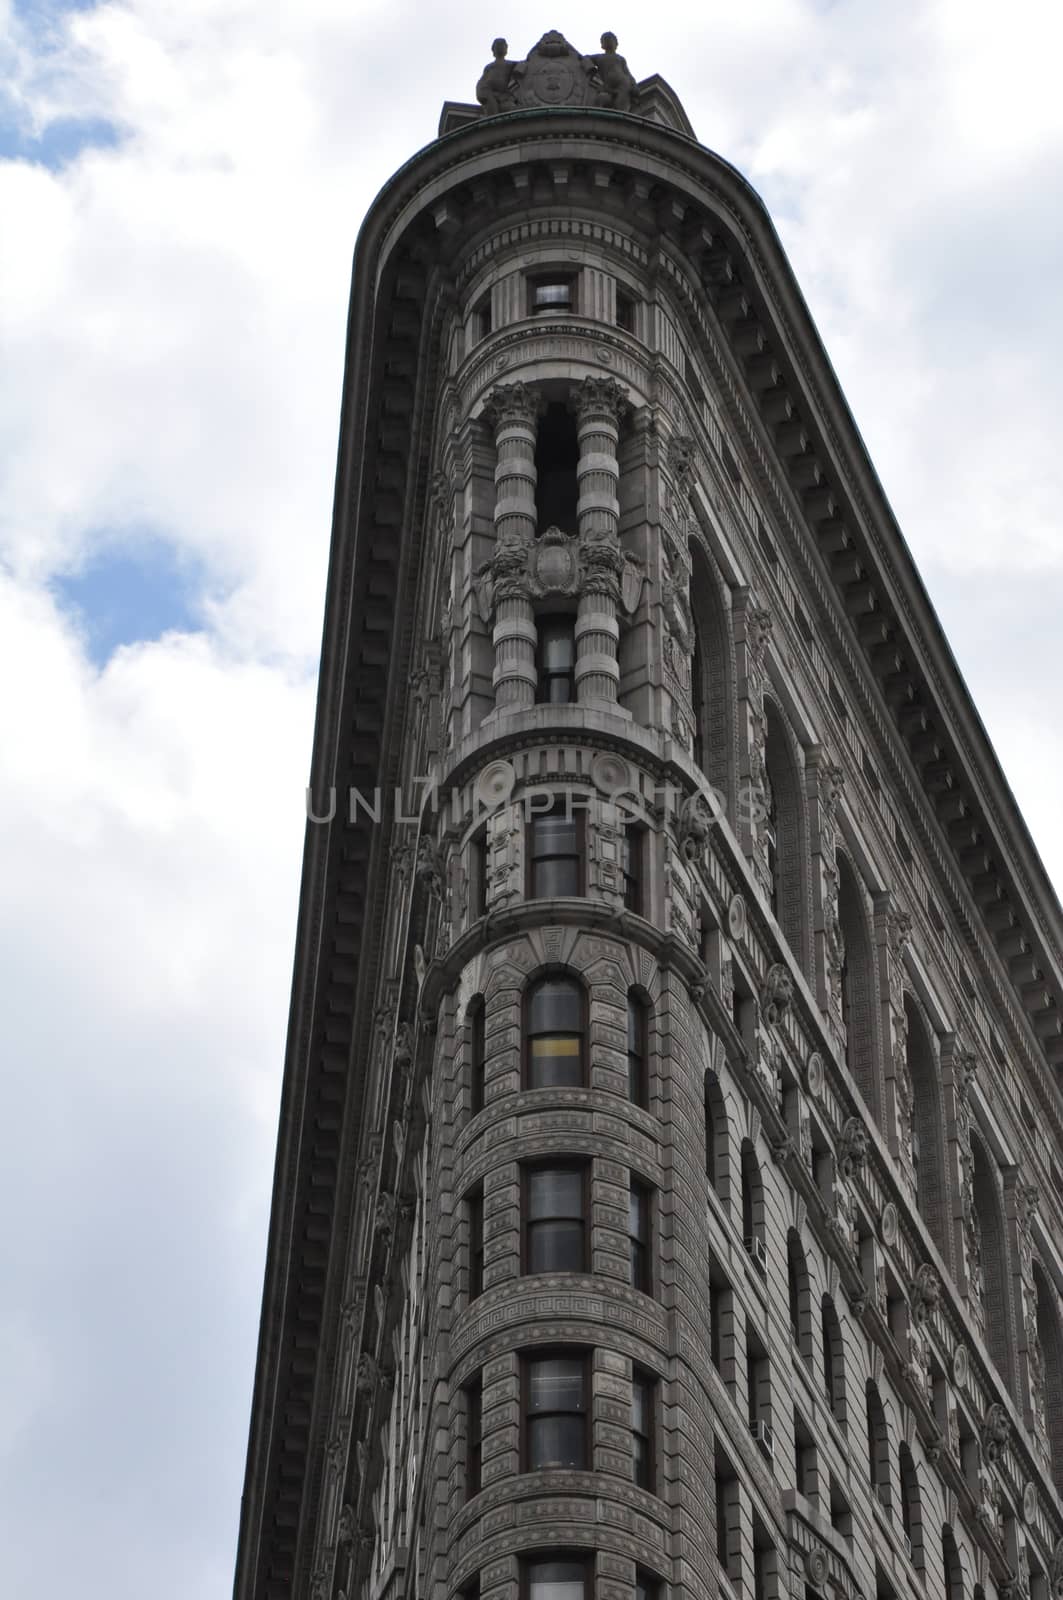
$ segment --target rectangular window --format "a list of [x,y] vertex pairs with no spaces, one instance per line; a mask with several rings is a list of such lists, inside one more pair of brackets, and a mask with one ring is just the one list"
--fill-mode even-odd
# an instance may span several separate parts
[[630,1284],[634,1288],[648,1295],[651,1291],[651,1194],[647,1186],[635,1179],[630,1180],[629,1200]]
[[474,316],[475,320],[474,335],[479,341],[487,337],[493,331],[492,305],[490,291],[478,303]]
[[651,1377],[635,1369],[632,1380],[631,1415],[633,1481],[638,1486],[652,1493],[654,1482],[654,1415],[655,1383]]
[[484,1106],[485,1043],[485,1008],[482,996],[473,996],[467,1011],[467,1021],[469,1033],[470,1082],[470,1107],[472,1115],[476,1115]]
[[638,824],[629,824],[624,827],[621,844],[621,869],[624,908],[636,914],[644,915],[643,889],[646,830]]
[[627,1007],[627,1036],[628,1096],[632,1103],[644,1108],[648,1106],[648,1008],[636,993],[629,992]]
[[575,631],[575,617],[571,614],[542,615],[536,619],[537,643],[537,675],[536,702],[557,705],[575,703],[577,698],[575,674],[576,654]]
[[634,298],[618,288],[616,295],[616,327],[633,335],[635,331],[635,321],[636,303]]
[[526,1558],[521,1565],[521,1600],[589,1600],[589,1563],[586,1557],[556,1553],[548,1556]]
[[560,977],[540,979],[535,985],[526,1002],[525,1033],[525,1086],[529,1089],[564,1087],[582,1087],[584,1083],[584,993],[576,979]]
[[588,1362],[585,1355],[553,1354],[524,1358],[525,1471],[560,1469],[586,1470],[589,1462]]
[[477,920],[486,914],[487,904],[487,845],[486,830],[482,829],[469,841],[469,881],[468,914],[470,922]]
[[523,1216],[525,1220],[524,1243],[524,1269],[526,1273],[583,1272],[587,1269],[586,1232],[586,1166],[580,1165],[524,1168]]
[[575,308],[575,278],[569,274],[560,274],[529,279],[530,309],[532,315],[546,315],[572,312]]
[[549,813],[533,816],[529,830],[529,898],[575,897],[583,894],[583,814],[562,798]]
[[484,1246],[483,1215],[484,1205],[482,1188],[471,1192],[467,1199],[468,1215],[469,1256],[468,1273],[468,1297],[470,1302],[478,1298],[483,1291]]
[[635,1589],[635,1600],[660,1600],[660,1586],[656,1578],[637,1571]]
[[467,1427],[466,1450],[466,1499],[471,1498],[479,1492],[482,1486],[481,1468],[482,1464],[482,1374],[478,1373],[475,1380],[466,1387],[466,1411]]

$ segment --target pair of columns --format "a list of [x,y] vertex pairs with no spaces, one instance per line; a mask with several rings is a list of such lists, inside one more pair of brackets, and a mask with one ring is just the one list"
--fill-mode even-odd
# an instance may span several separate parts
[[573,387],[570,398],[576,412],[578,445],[576,538],[558,536],[537,543],[536,476],[535,462],[538,418],[544,406],[536,388],[519,382],[494,389],[484,411],[494,427],[496,450],[495,552],[490,563],[493,596],[495,665],[493,677],[496,708],[500,714],[534,705],[537,686],[535,600],[577,596],[575,676],[578,702],[616,708],[619,682],[618,615],[624,559],[619,540],[618,459],[619,418],[626,402],[622,388],[612,379],[589,377]]

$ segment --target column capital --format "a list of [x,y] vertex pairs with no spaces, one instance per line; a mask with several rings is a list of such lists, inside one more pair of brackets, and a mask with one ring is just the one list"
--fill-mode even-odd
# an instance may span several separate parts
[[536,387],[519,381],[512,384],[496,386],[487,397],[484,407],[483,415],[496,431],[508,423],[519,423],[533,428],[544,407],[542,396]]
[[570,401],[581,423],[599,417],[615,424],[630,407],[624,387],[613,378],[590,376],[573,385],[570,391]]

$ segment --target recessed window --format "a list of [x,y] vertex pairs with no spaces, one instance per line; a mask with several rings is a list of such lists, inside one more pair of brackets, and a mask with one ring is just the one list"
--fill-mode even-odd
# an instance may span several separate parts
[[653,1448],[655,1383],[652,1378],[636,1369],[632,1379],[631,1418],[633,1481],[638,1486],[652,1493],[654,1476],[654,1455]]
[[529,899],[580,896],[583,892],[583,813],[574,808],[570,799],[560,799],[550,812],[534,816],[529,824]]
[[582,1087],[584,1082],[584,993],[577,980],[565,977],[550,977],[538,981],[528,993],[526,1016],[526,1087],[530,1089],[562,1087]]
[[487,907],[487,841],[485,829],[480,829],[469,842],[468,867],[469,875],[468,916],[470,921],[476,920],[485,915]]
[[466,1388],[466,1421],[467,1425],[466,1448],[466,1499],[480,1492],[482,1484],[481,1470],[482,1458],[482,1373],[477,1373],[476,1377]]
[[586,1233],[586,1166],[574,1165],[524,1168],[524,1266],[527,1273],[584,1272],[587,1266]]
[[537,619],[537,674],[536,703],[555,704],[573,704],[576,700],[575,666],[576,662],[575,618],[572,614],[545,615]]
[[532,1557],[522,1563],[521,1575],[522,1581],[521,1600],[587,1600],[589,1589],[589,1562],[582,1556],[552,1555],[548,1557]]
[[470,1000],[466,1013],[469,1039],[470,1075],[470,1108],[473,1115],[477,1114],[484,1106],[485,1041],[485,1010],[483,996],[477,995]]
[[588,1364],[585,1354],[566,1354],[526,1357],[524,1364],[525,1423],[525,1466],[528,1471],[563,1469],[585,1470],[588,1464],[589,1383]]
[[634,334],[635,328],[636,303],[634,298],[618,288],[616,295],[616,326],[623,331]]
[[635,1600],[659,1600],[661,1591],[659,1582],[654,1578],[640,1573],[636,1575]]
[[492,306],[490,293],[488,293],[479,302],[474,313],[474,336],[480,340],[488,336],[493,330]]
[[648,1105],[648,1006],[637,992],[629,989],[627,1004],[627,1036],[628,1096],[632,1103],[644,1108]]
[[530,279],[530,306],[532,314],[568,313],[574,309],[574,301],[575,279],[570,275],[560,274],[555,276]]
[[644,915],[644,862],[646,846],[646,831],[640,824],[627,824],[624,828],[621,841],[621,870],[624,908],[638,915]]
[[483,1192],[482,1187],[471,1192],[467,1199],[469,1249],[468,1296],[470,1302],[479,1297],[483,1290],[484,1240],[483,1223]]
[[630,1282],[632,1287],[646,1294],[651,1293],[651,1192],[646,1185],[633,1178],[630,1182],[629,1205]]

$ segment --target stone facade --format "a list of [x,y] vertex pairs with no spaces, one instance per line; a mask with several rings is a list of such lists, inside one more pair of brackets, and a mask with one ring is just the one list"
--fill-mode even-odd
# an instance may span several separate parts
[[550,34],[514,69],[499,40],[473,106],[446,108],[442,140],[402,171],[369,212],[356,259],[338,488],[291,1025],[236,1590],[239,1600],[782,1600],[782,1596],[1036,1600],[1063,1593],[1063,1422],[1060,913],[959,681],[761,205],[729,166],[694,145],[674,94],[656,78],[634,86],[613,41],[592,59]]

